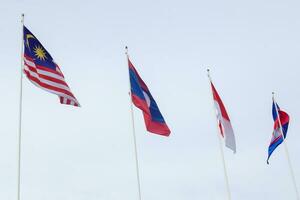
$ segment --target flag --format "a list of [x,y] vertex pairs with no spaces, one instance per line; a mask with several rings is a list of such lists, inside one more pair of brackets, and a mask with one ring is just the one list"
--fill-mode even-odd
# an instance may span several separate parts
[[[283,135],[285,139],[287,134],[289,122],[289,115],[285,112],[280,109],[277,103],[273,102],[275,101],[273,99],[272,112],[274,123],[274,128],[271,140],[271,142],[268,149],[268,157],[267,162],[269,165],[269,159],[274,150],[283,142],[283,138],[282,135]],[[282,133],[281,131],[280,124],[282,128]],[[278,116],[279,113],[279,118]]]
[[232,126],[228,115],[224,105],[212,82],[211,81],[211,86],[213,95],[214,103],[216,111],[217,116],[218,126],[219,127],[221,136],[225,139],[225,146],[229,148],[235,153],[236,151],[236,145],[235,138]]
[[146,127],[146,129],[150,132],[161,135],[165,136],[169,136],[170,135],[170,131],[161,113],[160,112],[158,107],[147,86],[146,85],[139,75],[137,71],[129,59],[128,58],[129,71],[131,90],[131,95],[132,101],[136,107],[137,107],[142,110]]
[[77,106],[81,106],[71,91],[69,87],[65,81],[64,77],[58,65],[54,61],[52,57],[34,35],[24,26],[23,28],[24,48],[24,72],[29,80],[35,85],[40,88],[54,94],[58,95],[60,99],[60,103],[70,105]]

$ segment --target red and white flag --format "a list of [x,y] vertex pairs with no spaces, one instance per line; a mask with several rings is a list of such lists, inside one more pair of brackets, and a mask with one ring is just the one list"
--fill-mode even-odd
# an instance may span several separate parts
[[221,136],[225,139],[225,143],[226,147],[230,148],[235,154],[236,150],[236,145],[235,138],[232,126],[228,115],[224,105],[212,82],[211,81],[211,86],[213,95],[214,103],[215,106],[218,124],[220,130]]

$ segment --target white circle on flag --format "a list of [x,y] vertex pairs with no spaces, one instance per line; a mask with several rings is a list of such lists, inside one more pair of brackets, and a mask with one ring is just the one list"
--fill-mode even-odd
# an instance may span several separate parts
[[146,94],[143,90],[143,94],[147,103],[148,107],[150,107],[150,102],[151,102],[150,98],[147,93]]

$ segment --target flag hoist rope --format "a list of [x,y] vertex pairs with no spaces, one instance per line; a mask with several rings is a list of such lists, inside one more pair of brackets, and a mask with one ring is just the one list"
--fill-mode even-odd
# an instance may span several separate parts
[[[222,160],[223,167],[225,180],[226,184],[226,188],[228,199],[229,200],[231,200],[231,194],[230,190],[229,181],[228,177],[227,170],[226,166],[224,153],[223,146],[220,134],[218,130],[219,129],[218,126],[218,119],[216,120],[217,122],[217,135],[219,142],[220,151]],[[210,71],[211,70],[207,69],[207,73],[210,83],[212,83],[212,80],[210,76]],[[212,94],[213,106],[213,110],[215,111],[215,109],[213,93]],[[215,112],[213,113],[215,114]]]
[[[138,159],[137,146],[136,139],[135,126],[134,117],[133,104],[132,100],[131,89],[130,74],[128,74],[129,76],[129,87],[130,105],[131,114],[132,126],[133,139],[134,145],[136,169],[136,172],[138,188],[138,194],[139,200],[142,200],[141,195],[140,179],[139,170],[139,164]],[[125,50],[127,61],[127,63],[129,59],[128,48],[126,45]]]
[[284,137],[282,126],[279,114],[277,107],[277,104],[275,100],[275,94],[273,91],[272,96],[272,98],[275,105],[275,108],[279,123],[280,131],[281,135],[283,139],[284,146],[287,160],[288,162],[290,174],[292,179],[296,195],[297,200],[300,200],[299,195],[298,189],[297,187],[296,180],[293,169],[289,154],[288,147]]
[[23,61],[24,35],[23,31],[24,23],[24,15],[23,13],[21,17],[22,30],[22,34],[21,53],[21,59],[20,78],[20,90],[19,109],[19,120],[18,145],[18,160],[17,185],[17,200],[20,200],[20,189],[21,183],[20,185],[21,175],[21,148],[22,124],[22,96],[23,90],[22,92],[23,86],[22,87],[23,77]]

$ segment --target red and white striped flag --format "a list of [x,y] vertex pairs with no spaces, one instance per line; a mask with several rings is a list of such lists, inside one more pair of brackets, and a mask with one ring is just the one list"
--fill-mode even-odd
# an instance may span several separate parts
[[80,105],[68,86],[60,69],[51,56],[43,46],[33,34],[24,26],[23,28],[24,32],[24,72],[29,80],[35,85],[40,88],[54,94],[58,95],[62,104],[72,105],[79,107]]
[[226,147],[230,148],[235,154],[236,150],[236,145],[235,138],[232,126],[228,115],[224,105],[212,82],[211,81],[211,85],[216,113],[221,136],[225,139],[225,143]]

